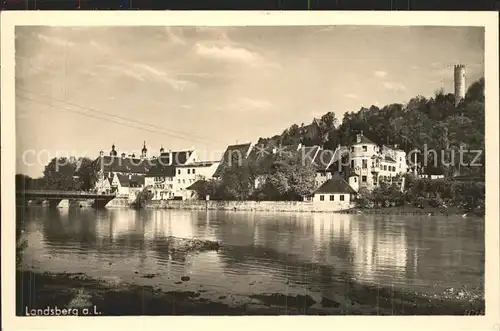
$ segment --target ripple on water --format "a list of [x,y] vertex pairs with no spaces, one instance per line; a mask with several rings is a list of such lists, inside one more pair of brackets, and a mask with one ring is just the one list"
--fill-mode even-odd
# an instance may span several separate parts
[[[433,222],[423,222],[404,217],[376,217],[353,215],[270,214],[149,210],[138,213],[117,209],[96,213],[92,210],[82,210],[77,213],[61,213],[40,209],[35,213],[26,213],[26,237],[30,248],[25,253],[26,263],[44,271],[61,272],[82,272],[94,277],[114,277],[122,281],[140,284],[153,284],[167,288],[203,289],[211,295],[223,296],[292,291],[326,292],[341,291],[347,278],[371,284],[389,285],[430,293],[452,287],[457,288],[464,284],[480,286],[484,283],[484,237],[474,224],[461,219],[432,217]],[[185,237],[196,237],[219,241],[224,246],[217,252],[174,254],[167,251],[162,243],[170,235]],[[186,274],[191,280],[176,284]],[[140,277],[148,274],[156,274],[150,278]]]

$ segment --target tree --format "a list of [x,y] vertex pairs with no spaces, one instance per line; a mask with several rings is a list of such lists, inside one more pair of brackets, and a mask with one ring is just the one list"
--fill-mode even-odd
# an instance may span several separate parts
[[97,179],[97,175],[99,170],[98,164],[92,160],[86,157],[83,157],[78,160],[77,165],[76,174],[81,182],[81,189],[87,191],[92,189],[95,185]]
[[132,206],[136,209],[140,209],[144,208],[149,201],[153,198],[153,193],[151,192],[147,189],[143,189],[142,191],[137,192],[136,198],[132,204]]
[[58,190],[75,190],[80,189],[81,185],[80,180],[76,176],[76,159],[62,157],[60,158],[53,158],[45,168],[43,174],[43,185],[45,189]]
[[271,172],[267,177],[264,187],[265,195],[272,200],[301,200],[303,196],[311,194],[315,187],[315,169],[310,165],[304,165],[300,155],[281,155],[276,158],[271,168]]
[[217,189],[216,196],[226,200],[247,200],[253,195],[255,178],[254,170],[255,171],[253,166],[249,160],[243,160],[243,162],[232,162],[223,168],[220,181],[217,185]]

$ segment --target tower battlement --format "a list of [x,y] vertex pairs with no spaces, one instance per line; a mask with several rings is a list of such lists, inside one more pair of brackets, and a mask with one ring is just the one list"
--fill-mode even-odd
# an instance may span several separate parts
[[455,67],[453,68],[458,69],[465,69],[465,65],[463,64],[457,64],[453,66]]

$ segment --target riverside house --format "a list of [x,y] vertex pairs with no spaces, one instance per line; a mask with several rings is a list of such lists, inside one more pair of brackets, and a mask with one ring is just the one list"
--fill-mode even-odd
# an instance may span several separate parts
[[351,175],[349,179],[350,182],[357,182],[359,189],[364,188],[371,190],[378,186],[380,182],[384,182],[393,183],[398,176],[406,173],[408,169],[406,161],[406,153],[402,150],[396,147],[384,145],[380,147],[375,143],[366,137],[361,133],[356,135],[356,139],[354,143],[349,146],[349,159]]
[[179,167],[191,164],[197,161],[197,157],[196,153],[193,149],[181,151],[174,151],[170,150],[165,153],[162,147],[160,151],[160,156],[156,159],[151,161],[152,167],[145,176],[146,178],[145,185],[153,194],[153,200],[174,199],[182,199],[184,188],[190,185],[186,183],[186,179],[181,177],[182,172]]
[[339,175],[335,173],[332,178],[328,180],[319,187],[314,193],[312,198],[306,199],[320,205],[328,204],[332,205],[333,204],[337,206],[339,210],[343,209],[347,209],[351,207],[351,203],[356,195],[356,191]]

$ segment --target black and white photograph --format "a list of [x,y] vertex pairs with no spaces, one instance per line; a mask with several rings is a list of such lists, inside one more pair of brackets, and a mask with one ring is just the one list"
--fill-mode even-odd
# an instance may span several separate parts
[[[270,16],[261,24],[248,24],[248,17],[224,15],[226,23],[189,21],[173,24],[143,15],[140,23],[84,24],[84,19],[64,23],[16,22],[13,15],[2,27],[2,98],[11,98],[10,108],[2,101],[2,223],[10,222],[16,233],[2,234],[2,256],[13,261],[7,272],[15,301],[10,309],[17,319],[73,317],[168,316],[273,316],[282,315],[385,316],[490,316],[487,323],[490,331],[498,330],[498,283],[498,257],[498,15],[470,13],[471,22],[455,20],[441,24],[431,14],[431,24],[391,23],[389,15],[370,24],[333,16],[328,23],[315,23],[311,12],[310,19],[287,25]],[[6,130],[10,130],[12,144],[6,148]],[[492,44],[497,53],[485,55]],[[494,40],[485,37],[492,28]]]

